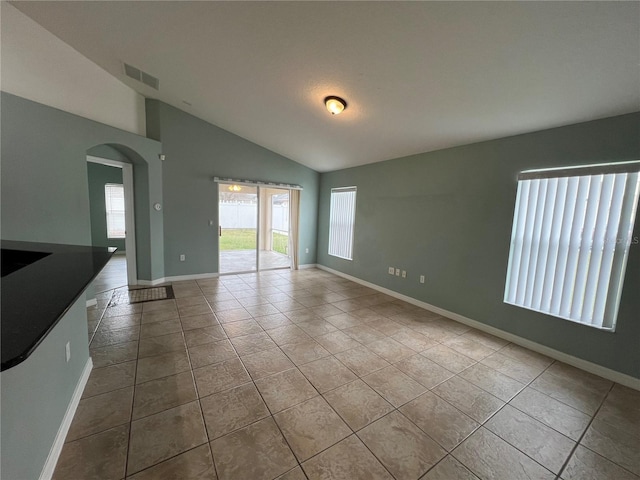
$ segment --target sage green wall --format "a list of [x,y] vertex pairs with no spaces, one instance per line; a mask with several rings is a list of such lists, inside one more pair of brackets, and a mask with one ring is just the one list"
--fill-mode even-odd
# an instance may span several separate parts
[[125,239],[110,239],[107,235],[105,190],[105,185],[109,183],[114,184],[122,184],[123,180],[123,174],[121,168],[89,162],[87,165],[90,209],[90,216],[92,245],[106,247],[113,246],[117,247],[120,253],[125,252]]
[[[218,227],[217,184],[210,179],[214,176],[279,182],[302,185],[304,189],[301,193],[300,218],[300,264],[313,264],[316,260],[317,205],[319,173],[173,107],[156,100],[147,99],[147,129],[149,137],[161,141],[166,159],[164,163],[164,228],[165,270],[166,276],[175,276],[218,272]],[[179,254],[186,254],[186,261],[179,262]],[[211,219],[214,226],[208,225]]]
[[1,184],[1,235],[3,239],[86,245],[91,245],[91,234],[86,156],[88,151],[98,153],[93,147],[103,145],[101,150],[116,151],[133,164],[136,225],[137,265],[139,279],[151,280],[164,277],[163,236],[163,214],[152,209],[153,202],[162,202],[162,162],[157,158],[162,148],[158,142],[6,93],[2,91],[1,132],[2,175]]
[[[521,170],[640,159],[640,112],[601,120],[412,156],[344,170],[321,174],[318,247],[318,263],[331,268],[594,363],[640,378],[640,245],[631,245],[616,332],[610,333],[505,304],[503,298],[518,174]],[[355,229],[354,261],[347,261],[327,255],[330,188],[353,185],[358,187]],[[389,265],[407,270],[407,280],[387,274]],[[640,221],[636,218],[634,236],[640,236]],[[417,281],[421,273],[427,276],[423,286]]]
[[[69,310],[31,355],[24,362],[0,373],[0,401],[2,405],[0,412],[0,438],[2,449],[0,469],[3,479],[11,480],[34,479],[39,478],[82,373],[89,358],[87,339],[87,326],[85,300],[83,295]],[[65,357],[65,343],[70,341],[71,357],[67,364]]]

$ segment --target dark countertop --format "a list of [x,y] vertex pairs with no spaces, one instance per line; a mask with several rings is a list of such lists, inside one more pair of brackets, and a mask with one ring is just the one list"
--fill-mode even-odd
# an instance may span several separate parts
[[[3,251],[3,276],[0,281],[1,299],[1,372],[22,362],[31,354],[69,309],[103,268],[114,253],[115,248],[25,242],[2,240],[0,244]],[[24,267],[19,266],[30,261],[34,262]],[[36,252],[46,253],[46,257]]]

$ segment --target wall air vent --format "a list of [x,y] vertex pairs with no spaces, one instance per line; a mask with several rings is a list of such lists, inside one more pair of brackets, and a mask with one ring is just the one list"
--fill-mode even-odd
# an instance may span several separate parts
[[148,86],[157,90],[159,90],[159,79],[141,70],[126,63],[123,63],[124,67],[124,71],[126,75],[135,80],[143,83]]

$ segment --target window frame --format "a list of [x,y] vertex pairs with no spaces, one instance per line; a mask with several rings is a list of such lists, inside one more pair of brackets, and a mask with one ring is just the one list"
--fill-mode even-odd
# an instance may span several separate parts
[[[106,183],[104,187],[105,201],[105,223],[107,240],[120,240],[126,238],[126,201],[124,191],[124,185],[115,183]],[[114,214],[111,212],[116,212],[120,213],[120,210],[116,210],[110,207],[110,198],[109,189],[117,189],[121,190],[122,194],[123,207],[121,211],[122,212],[124,229],[122,234],[118,234],[112,235],[112,229],[110,227],[111,223],[110,219]]]
[[[331,188],[330,195],[329,229],[328,248],[328,255],[345,260],[353,261],[356,216],[357,196],[357,186]],[[339,200],[338,195],[342,193],[353,193],[352,198],[344,198],[341,206],[344,208],[349,207],[350,211],[337,212],[336,209]],[[341,221],[344,223],[348,222],[346,228],[340,227],[342,232],[336,230],[336,224]],[[345,244],[335,243],[345,240]]]

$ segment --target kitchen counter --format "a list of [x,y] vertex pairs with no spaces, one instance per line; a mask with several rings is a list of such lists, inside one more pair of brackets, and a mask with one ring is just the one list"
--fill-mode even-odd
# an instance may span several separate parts
[[115,248],[26,242],[2,240],[0,244],[2,249],[2,277],[0,281],[1,297],[1,372],[22,362],[32,353],[104,267],[115,252]]

